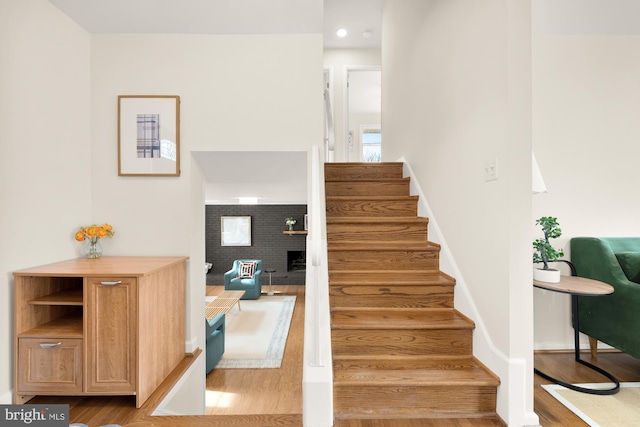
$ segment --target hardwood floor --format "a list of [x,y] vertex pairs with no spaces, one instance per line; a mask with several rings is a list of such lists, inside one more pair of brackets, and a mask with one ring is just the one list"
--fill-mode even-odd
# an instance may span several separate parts
[[[305,286],[274,286],[274,291],[281,291],[280,295],[293,295],[297,296],[281,368],[277,369],[215,369],[207,376],[206,385],[207,415],[283,414],[302,414],[302,372]],[[213,295],[222,290],[222,286],[207,286],[208,294]],[[262,298],[269,298],[263,294]]]
[[[193,363],[194,357],[186,357],[182,363],[140,409],[135,409],[135,396],[95,397],[38,397],[29,402],[35,404],[70,404],[70,423],[84,423],[92,427],[116,423],[129,427],[155,426],[159,427],[180,426],[201,427],[213,425],[222,427],[279,426],[302,426],[301,410],[302,406],[301,386],[304,297],[305,286],[274,286],[275,290],[296,295],[297,299],[282,368],[265,370],[215,370],[207,377],[207,387],[216,392],[233,393],[233,398],[228,400],[229,407],[223,407],[222,402],[207,408],[208,416],[155,417],[149,416],[181,374]],[[535,375],[534,409],[540,418],[540,424],[544,427],[588,427],[585,423],[539,386],[549,382]],[[536,367],[542,371],[574,383],[602,382],[602,378],[587,368],[574,362],[572,353],[542,353],[535,356]],[[333,427],[487,427],[472,419],[452,422],[446,419],[428,420],[397,420],[371,420],[338,420]],[[619,352],[606,352],[598,355],[596,362],[585,352],[583,358],[604,368],[625,382],[640,382],[640,360]],[[208,286],[208,293],[217,292],[221,288]]]
[[[536,368],[547,374],[570,383],[587,383],[606,382],[606,378],[584,366],[575,362],[573,352],[569,353],[539,353],[535,355],[535,362]],[[535,374],[534,409],[540,419],[540,424],[544,427],[586,427],[589,426],[543,389],[540,385],[551,383]],[[626,354],[618,352],[600,352],[594,360],[585,350],[581,357],[585,360],[598,366],[613,374],[622,382],[640,382],[640,360]]]

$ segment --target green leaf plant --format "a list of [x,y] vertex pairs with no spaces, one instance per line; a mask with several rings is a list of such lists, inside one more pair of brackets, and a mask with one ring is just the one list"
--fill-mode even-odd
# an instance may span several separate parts
[[565,254],[561,249],[556,249],[551,246],[549,239],[561,237],[562,232],[556,217],[545,216],[536,220],[535,224],[541,226],[544,236],[533,241],[533,247],[534,251],[533,256],[533,262],[538,263],[543,262],[543,270],[550,270],[548,263],[556,261]]

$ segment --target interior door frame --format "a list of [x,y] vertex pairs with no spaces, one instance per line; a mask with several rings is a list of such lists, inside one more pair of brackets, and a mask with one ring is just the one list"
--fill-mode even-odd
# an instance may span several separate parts
[[[382,68],[381,65],[344,65],[343,70],[343,123],[344,157],[345,161],[359,161],[361,160],[350,159],[350,149],[352,145],[357,146],[353,148],[359,147],[359,142],[355,140],[358,136],[354,134],[350,145],[349,138],[349,76],[350,72],[367,71],[378,71],[382,72]],[[362,154],[358,154],[358,159],[362,158]]]

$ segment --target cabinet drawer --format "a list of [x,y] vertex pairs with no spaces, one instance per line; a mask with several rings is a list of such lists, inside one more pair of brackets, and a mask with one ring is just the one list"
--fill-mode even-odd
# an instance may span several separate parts
[[18,354],[18,393],[37,392],[82,392],[82,339],[54,339],[20,338]]

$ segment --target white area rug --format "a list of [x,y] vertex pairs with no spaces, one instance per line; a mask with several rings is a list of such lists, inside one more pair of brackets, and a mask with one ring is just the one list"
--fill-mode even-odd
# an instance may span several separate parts
[[[577,392],[555,384],[542,385],[543,388],[584,421],[592,427],[627,427],[640,426],[640,382],[621,383],[621,388],[619,392],[613,395],[595,395]],[[613,383],[605,383],[601,384],[578,384],[579,386],[591,388],[610,388]]]
[[[225,351],[215,369],[226,368],[280,368],[285,348],[296,298],[295,296],[263,296],[256,300],[240,300],[241,311],[235,305],[225,317]],[[207,297],[207,303],[216,297]]]

